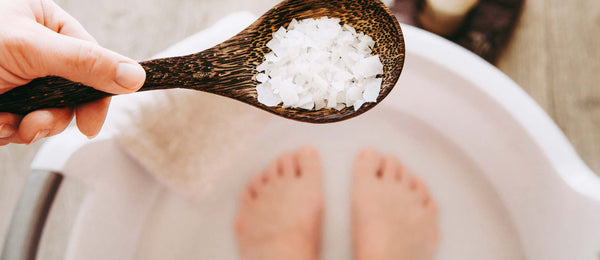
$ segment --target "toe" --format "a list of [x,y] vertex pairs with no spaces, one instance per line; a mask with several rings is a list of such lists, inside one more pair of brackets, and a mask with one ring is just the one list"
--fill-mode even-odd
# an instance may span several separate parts
[[285,176],[289,177],[295,175],[298,167],[296,165],[295,160],[292,154],[288,152],[287,152],[283,154],[282,154],[278,161],[278,172],[279,176]]
[[414,175],[410,169],[404,165],[403,165],[399,168],[401,168],[400,174],[401,176],[400,181],[403,185],[411,190],[416,191],[417,185],[417,183]]
[[265,175],[262,175],[260,179],[261,183],[261,184],[265,185],[268,184],[269,180],[269,176],[267,174],[263,174]]
[[381,155],[374,149],[370,148],[366,148],[360,152],[355,162],[354,171],[355,177],[360,178],[371,178],[376,177],[379,173],[381,169],[382,159]]
[[241,195],[241,201],[240,206],[243,207],[252,203],[252,202],[258,198],[258,193],[256,188],[253,183],[254,179],[250,181],[244,190]]
[[265,170],[266,174],[266,177],[270,179],[274,179],[278,176],[279,172],[279,165],[278,160],[273,160]]
[[403,182],[406,177],[406,173],[404,172],[409,172],[409,171],[406,167],[406,166],[399,162],[396,168],[396,171],[394,175],[394,180],[398,181],[399,182]]
[[417,184],[418,186],[417,180],[414,175],[410,174],[412,175],[407,175],[409,176],[407,184],[411,191],[416,191],[417,189]]
[[426,185],[423,180],[419,177],[415,176],[414,179],[415,181],[416,189],[415,189],[419,196],[420,201],[425,205],[428,203],[429,203],[430,197],[427,186]]
[[321,160],[317,150],[311,147],[303,147],[296,153],[296,157],[298,168],[299,166],[299,171],[297,171],[297,177],[308,176],[318,176],[321,171]]
[[438,207],[436,201],[430,196],[424,203],[425,207],[435,216],[433,217],[437,217]]
[[244,217],[243,217],[240,215],[239,214],[236,218],[235,223],[235,232],[237,236],[242,236],[245,232],[245,228]]
[[267,173],[268,172],[264,171],[260,173],[255,175],[252,179],[250,183],[250,186],[257,188],[261,187],[262,186],[264,182],[262,181],[267,177]]
[[250,186],[248,186],[244,192],[242,196],[242,204],[246,204],[250,203],[257,198],[257,193],[254,187]]
[[400,164],[397,159],[393,156],[386,156],[383,161],[383,170],[379,173],[378,177],[382,179],[389,180],[393,180],[396,176]]
[[263,177],[266,174],[262,173],[255,176],[253,178],[250,182],[247,188],[247,192],[250,199],[256,199],[260,193],[261,189],[264,185],[262,182]]

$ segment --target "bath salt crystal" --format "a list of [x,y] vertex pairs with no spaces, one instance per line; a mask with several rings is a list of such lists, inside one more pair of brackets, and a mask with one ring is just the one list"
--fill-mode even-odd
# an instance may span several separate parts
[[256,80],[260,83],[256,88],[259,102],[267,106],[277,106],[281,104],[286,108],[299,108],[308,110],[317,109],[333,109],[340,110],[350,106],[357,110],[365,103],[376,102],[380,92],[382,83],[383,65],[378,55],[372,55],[372,50],[376,42],[369,36],[346,24],[340,26],[340,19],[324,17],[318,19],[311,18],[298,21],[294,18],[287,28],[281,27],[273,34],[273,38],[265,45],[272,51],[265,55],[264,60],[257,68]]

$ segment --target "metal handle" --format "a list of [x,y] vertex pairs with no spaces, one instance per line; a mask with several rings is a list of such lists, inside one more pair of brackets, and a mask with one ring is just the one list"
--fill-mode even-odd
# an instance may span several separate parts
[[30,174],[12,217],[9,230],[4,245],[4,249],[0,258],[2,260],[35,260],[38,249],[38,246],[45,223],[50,209],[63,178],[59,173],[44,171],[34,171]]

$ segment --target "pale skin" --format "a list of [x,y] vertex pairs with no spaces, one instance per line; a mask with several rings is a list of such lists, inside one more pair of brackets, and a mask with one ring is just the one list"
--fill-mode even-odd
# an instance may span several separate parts
[[[318,259],[320,252],[321,223],[323,212],[323,190],[321,176],[321,163],[317,150],[306,147],[292,153],[284,153],[262,172],[255,176],[243,193],[236,221],[236,233],[241,260],[291,259]],[[354,259],[361,260],[393,260],[419,260],[432,259],[438,244],[439,234],[437,219],[437,208],[425,184],[393,156],[384,156],[372,149],[364,149],[357,157],[354,165],[351,206],[351,210]]]
[[[27,83],[36,78],[47,76],[59,76],[109,93],[124,94],[137,91],[145,82],[145,71],[136,61],[99,46],[93,37],[72,17],[50,0],[13,0],[9,1],[0,1],[0,60],[0,94]],[[77,125],[81,133],[91,138],[98,134],[105,120],[110,98],[72,108],[60,109],[44,109],[32,112],[22,117],[14,114],[0,112],[0,146],[11,143],[30,144],[43,138],[58,134],[64,130],[75,116]]]

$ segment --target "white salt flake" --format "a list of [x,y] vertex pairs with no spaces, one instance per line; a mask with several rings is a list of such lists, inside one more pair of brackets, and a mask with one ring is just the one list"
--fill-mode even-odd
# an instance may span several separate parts
[[279,61],[279,59],[275,54],[274,52],[271,52],[265,55],[265,61],[268,62],[275,62]]
[[258,98],[259,102],[269,107],[276,106],[280,103],[281,103],[281,98],[278,96],[274,95],[273,91],[271,88],[264,84],[258,84],[257,87]]
[[286,34],[286,32],[287,32],[285,28],[281,27],[274,33],[273,34],[273,38],[276,39],[282,40],[281,39],[285,38]]
[[377,54],[376,56],[372,56],[359,60],[352,69],[353,73],[360,76],[365,77],[373,77],[379,74],[383,74],[383,66]]
[[266,69],[270,67],[267,61],[264,62],[258,66],[257,67],[257,71],[262,72],[266,70]]
[[283,107],[299,108],[309,110],[326,108],[339,110],[352,106],[356,111],[366,102],[376,102],[381,88],[382,79],[377,77],[383,73],[383,65],[378,56],[371,54],[375,44],[372,38],[362,32],[357,33],[355,29],[348,24],[340,25],[340,19],[323,17],[318,19],[292,20],[287,29],[282,27],[273,34],[273,38],[266,45],[272,51],[265,55],[265,61],[257,67],[256,80],[261,83],[256,87],[259,102],[269,106],[276,106],[283,103]]
[[[325,106],[325,101],[323,100],[320,100],[316,101],[315,105],[315,109],[318,110],[325,108],[326,104]],[[344,105],[342,104],[341,104],[342,106]]]
[[298,88],[296,88],[294,84],[289,82],[286,82],[280,86],[279,89],[279,94],[281,97],[284,107],[295,107],[299,106],[298,102],[300,99],[298,93]]
[[328,97],[327,100],[327,108],[335,108],[337,105],[337,93],[333,92],[330,92]]
[[363,94],[363,99],[367,102],[376,102],[376,100],[380,92],[381,87],[382,83],[382,79],[381,78],[377,78],[369,81],[365,84],[365,88]]
[[347,24],[344,24],[343,27],[345,30],[351,33],[351,35],[355,35],[356,33],[355,27],[354,29],[352,26],[351,26]]
[[260,73],[256,75],[256,80],[261,83],[262,83],[266,82],[269,78],[265,73]]
[[361,89],[358,87],[352,87],[348,89],[347,88],[346,96],[346,100],[349,101],[355,101],[361,99],[362,97]]
[[292,19],[292,20],[288,26],[288,29],[293,30],[291,29],[295,29],[295,27],[298,23],[299,22],[295,19]]
[[347,80],[337,80],[339,81],[334,81],[331,85],[331,86],[333,89],[334,90],[329,92],[337,95],[337,92],[344,90],[345,86],[345,81]]
[[353,106],[354,106],[354,110],[356,111],[365,103],[364,100],[356,100]]

